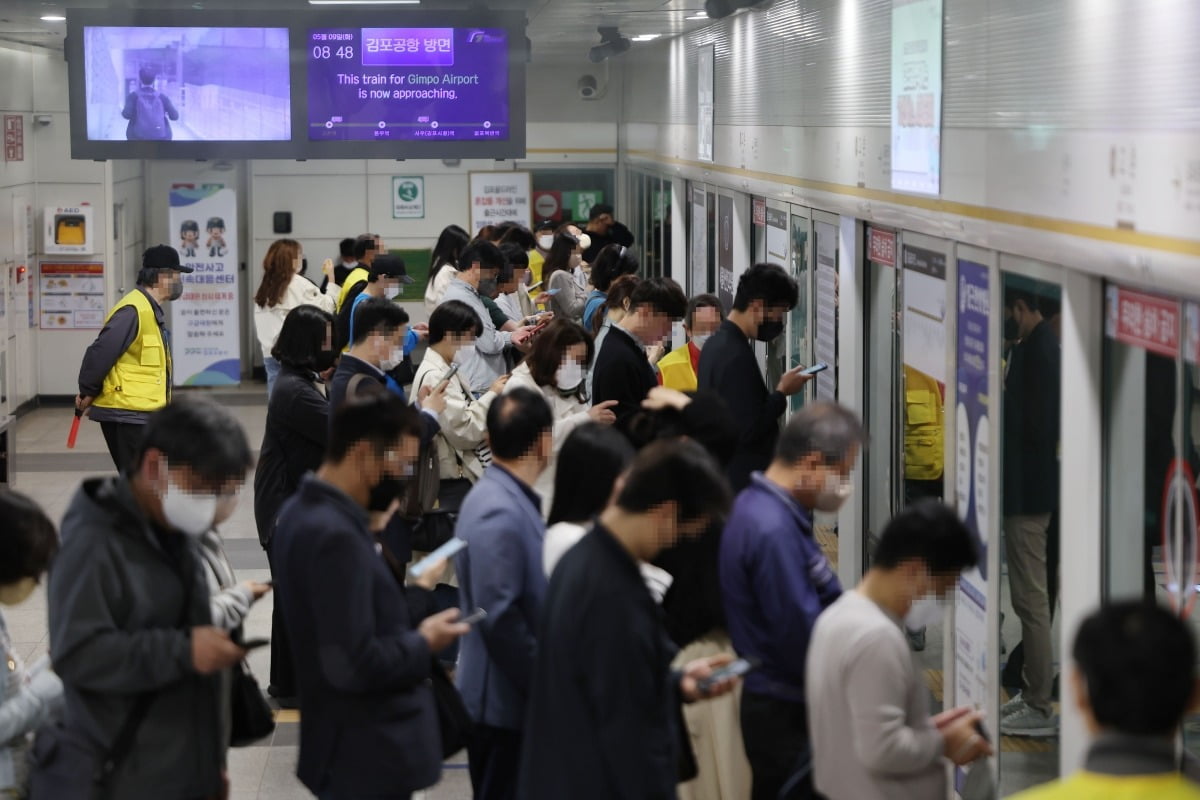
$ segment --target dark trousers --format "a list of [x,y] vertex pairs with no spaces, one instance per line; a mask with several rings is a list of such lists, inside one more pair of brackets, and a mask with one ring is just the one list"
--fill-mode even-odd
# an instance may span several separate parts
[[752,800],[810,800],[816,796],[813,786],[806,706],[801,703],[790,703],[766,696],[745,692],[742,697],[740,713],[745,752],[752,768]]
[[[294,667],[288,634],[283,620],[280,602],[275,598],[272,613],[272,624],[270,648],[270,687],[272,695],[278,697],[297,697],[297,691]],[[274,569],[272,554],[273,541],[265,548],[272,576]]]
[[119,422],[104,421],[100,423],[102,432],[111,457],[119,473],[130,473],[136,466],[135,462],[144,431],[145,425]]
[[469,770],[475,800],[515,800],[523,736],[521,731],[497,728],[485,725],[475,725],[468,748]]

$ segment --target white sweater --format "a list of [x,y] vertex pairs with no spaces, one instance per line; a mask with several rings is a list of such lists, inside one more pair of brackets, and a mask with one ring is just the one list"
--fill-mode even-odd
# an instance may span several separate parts
[[334,314],[339,287],[329,283],[324,294],[309,280],[298,274],[294,274],[278,304],[265,308],[255,305],[254,320],[257,335],[264,357],[269,357],[281,330],[285,318],[291,310],[301,305],[312,305]]

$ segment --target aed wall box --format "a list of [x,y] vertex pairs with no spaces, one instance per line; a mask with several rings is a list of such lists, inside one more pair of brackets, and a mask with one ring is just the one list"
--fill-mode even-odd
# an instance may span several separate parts
[[96,252],[95,230],[92,206],[81,205],[73,207],[44,207],[44,236],[43,253],[57,255],[90,255]]

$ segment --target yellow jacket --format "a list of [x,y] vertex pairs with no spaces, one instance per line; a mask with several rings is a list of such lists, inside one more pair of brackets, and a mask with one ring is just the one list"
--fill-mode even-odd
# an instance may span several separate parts
[[368,280],[370,276],[370,272],[364,267],[360,266],[351,271],[342,285],[340,293],[337,302],[337,307],[336,311],[340,313],[342,307],[351,289],[359,284]]
[[935,480],[942,477],[944,469],[944,402],[941,388],[937,380],[905,364],[905,407],[904,430],[905,452],[905,478],[912,480]]
[[1200,800],[1200,787],[1176,773],[1163,773],[1148,775],[1120,776],[1094,773],[1082,770],[1064,779],[1043,785],[1015,795],[1009,800]]
[[657,365],[661,376],[661,382],[663,386],[683,392],[695,392],[698,387],[698,378],[692,362],[690,342],[674,350],[660,360]]
[[171,354],[165,343],[151,302],[140,289],[134,289],[118,302],[109,313],[110,318],[118,309],[132,306],[138,314],[138,332],[130,346],[118,359],[103,381],[101,392],[94,400],[94,406],[141,412],[152,412],[166,405],[170,397],[170,384]]

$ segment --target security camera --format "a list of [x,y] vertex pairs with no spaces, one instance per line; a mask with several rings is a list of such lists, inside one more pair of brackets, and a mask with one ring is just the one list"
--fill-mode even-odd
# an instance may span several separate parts
[[578,92],[581,99],[586,100],[591,100],[596,99],[598,92],[598,84],[596,78],[591,75],[583,75],[578,82]]

